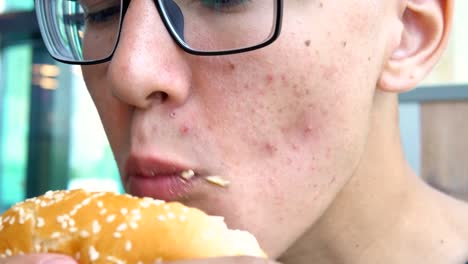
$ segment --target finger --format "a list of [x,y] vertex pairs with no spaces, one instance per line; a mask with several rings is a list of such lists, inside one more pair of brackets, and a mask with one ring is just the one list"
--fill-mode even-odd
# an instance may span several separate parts
[[164,264],[281,264],[278,262],[276,262],[272,260],[261,258],[247,257],[241,256],[243,257],[234,257],[212,258],[206,259],[190,260],[178,261],[168,262],[164,262]]
[[4,258],[0,258],[0,264],[78,264],[75,260],[69,257],[63,255],[53,254],[30,254],[26,255],[21,255]]

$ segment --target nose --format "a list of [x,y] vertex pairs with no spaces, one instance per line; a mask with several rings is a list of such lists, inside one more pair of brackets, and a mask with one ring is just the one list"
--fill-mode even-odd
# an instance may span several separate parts
[[113,95],[123,102],[134,107],[144,109],[155,103],[179,105],[186,101],[190,93],[191,73],[189,66],[185,58],[185,52],[178,47],[167,31],[156,9],[154,0],[133,0],[128,7],[122,26],[119,44],[109,64],[108,75]]

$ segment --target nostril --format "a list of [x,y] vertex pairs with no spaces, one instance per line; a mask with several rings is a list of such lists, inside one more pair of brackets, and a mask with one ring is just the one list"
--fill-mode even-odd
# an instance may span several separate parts
[[154,101],[158,103],[163,103],[167,100],[168,96],[169,95],[165,92],[159,91],[158,92],[154,92],[149,95],[147,99],[151,101]]

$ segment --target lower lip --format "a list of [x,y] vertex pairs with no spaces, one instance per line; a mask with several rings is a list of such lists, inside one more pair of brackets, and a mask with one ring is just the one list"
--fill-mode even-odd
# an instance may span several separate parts
[[187,198],[191,192],[196,181],[196,177],[189,180],[182,179],[179,175],[157,175],[152,177],[129,176],[126,183],[127,190],[130,194],[142,197],[151,197],[157,199],[168,201],[172,201],[179,200],[183,198]]

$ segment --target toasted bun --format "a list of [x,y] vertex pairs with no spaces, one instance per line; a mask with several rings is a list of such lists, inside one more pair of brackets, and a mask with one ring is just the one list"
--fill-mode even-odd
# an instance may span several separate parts
[[166,202],[149,198],[140,198],[107,192],[87,192],[83,190],[51,191],[37,198],[29,199],[10,208],[0,219],[0,257],[30,253],[59,253],[72,256],[82,264],[93,263],[153,263],[158,260],[166,261],[239,255],[265,257],[265,253],[260,248],[254,236],[245,231],[229,230],[221,217],[209,216],[200,210],[188,207],[176,202]]

